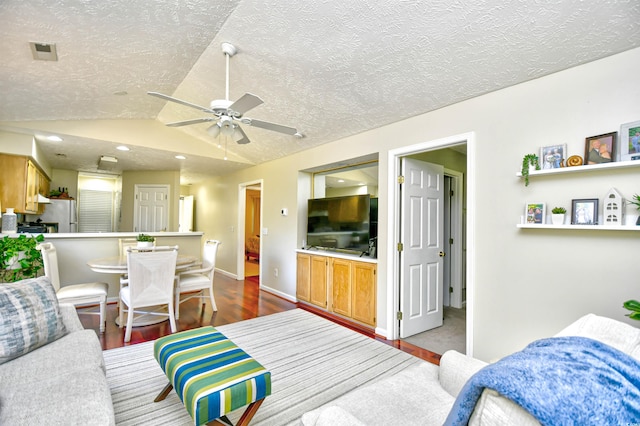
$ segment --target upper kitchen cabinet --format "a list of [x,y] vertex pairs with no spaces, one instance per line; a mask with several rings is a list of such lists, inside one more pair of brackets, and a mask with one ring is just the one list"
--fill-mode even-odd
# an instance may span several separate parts
[[0,198],[3,211],[8,207],[13,207],[16,213],[21,213],[38,214],[44,212],[44,206],[38,204],[38,194],[47,196],[49,184],[50,180],[37,166],[29,157],[23,156],[4,154],[0,154]]

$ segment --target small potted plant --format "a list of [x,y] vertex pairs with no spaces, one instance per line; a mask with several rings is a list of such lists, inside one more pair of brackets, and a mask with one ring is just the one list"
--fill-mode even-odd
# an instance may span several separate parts
[[137,239],[137,247],[140,248],[149,248],[153,247],[153,244],[155,240],[155,237],[145,234],[142,233],[137,236],[136,241]]
[[524,179],[525,186],[528,186],[529,182],[529,173],[531,169],[536,170],[540,170],[539,157],[535,154],[527,154],[523,157],[522,164],[521,174]]
[[555,225],[560,225],[564,224],[564,221],[566,210],[564,207],[554,207],[552,210],[552,223]]
[[38,243],[45,241],[42,233],[32,237],[25,234],[21,234],[17,237],[6,236],[0,240],[0,282],[13,282],[24,279],[36,277],[43,266],[41,253],[37,248]]
[[[636,194],[634,194],[631,200],[627,200],[628,203],[631,204],[635,205],[638,211],[639,210],[640,212],[640,195]],[[636,225],[640,225],[640,215],[639,215],[636,221]]]

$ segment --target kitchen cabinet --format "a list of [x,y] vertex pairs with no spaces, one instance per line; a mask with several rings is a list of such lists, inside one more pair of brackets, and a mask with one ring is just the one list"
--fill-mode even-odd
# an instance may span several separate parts
[[13,207],[16,213],[25,213],[36,214],[44,210],[44,206],[40,206],[37,200],[38,193],[45,195],[42,191],[48,191],[49,180],[29,157],[4,154],[0,154],[0,197],[2,208]]
[[371,326],[376,326],[376,313],[377,265],[372,262],[354,260],[347,258],[297,252],[297,299],[314,305],[340,316]]
[[297,298],[323,308],[327,308],[327,274],[328,258],[321,256],[316,256],[300,253],[297,256]]

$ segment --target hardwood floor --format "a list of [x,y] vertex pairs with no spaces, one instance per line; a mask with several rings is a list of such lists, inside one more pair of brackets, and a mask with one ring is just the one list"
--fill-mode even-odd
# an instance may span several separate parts
[[[201,310],[201,302],[197,299],[191,299],[180,305],[180,317],[177,321],[177,330],[186,330],[208,325],[218,326],[298,308],[304,309],[365,335],[432,363],[439,364],[440,355],[431,352],[400,340],[390,341],[374,334],[372,330],[359,326],[303,304],[294,303],[265,291],[260,291],[258,283],[258,277],[248,277],[242,282],[220,274],[216,274],[214,289],[218,311],[212,313],[210,305],[207,303],[205,310]],[[98,334],[103,350],[111,349],[152,340],[171,333],[168,321],[153,325],[133,328],[130,343],[124,343],[124,328],[120,328],[114,323],[117,316],[117,304],[111,302],[107,309],[107,322],[105,334]],[[79,315],[80,319],[84,327],[99,331],[99,321],[97,315]]]

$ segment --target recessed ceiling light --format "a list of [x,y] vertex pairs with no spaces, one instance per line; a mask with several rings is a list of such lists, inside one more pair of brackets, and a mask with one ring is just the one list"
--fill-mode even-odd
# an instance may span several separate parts
[[176,155],[175,158],[178,159],[182,160],[186,159],[186,157],[182,155]]
[[342,179],[338,179],[338,183],[343,183],[346,182]]
[[121,146],[116,147],[117,150],[124,151],[128,151],[131,149],[126,146],[123,145]]
[[60,142],[64,140],[60,137],[56,135],[49,135],[51,136],[47,136],[46,139],[53,142]]
[[124,96],[128,95],[128,92],[123,90],[124,91],[117,91],[113,93],[114,95],[119,96]]

